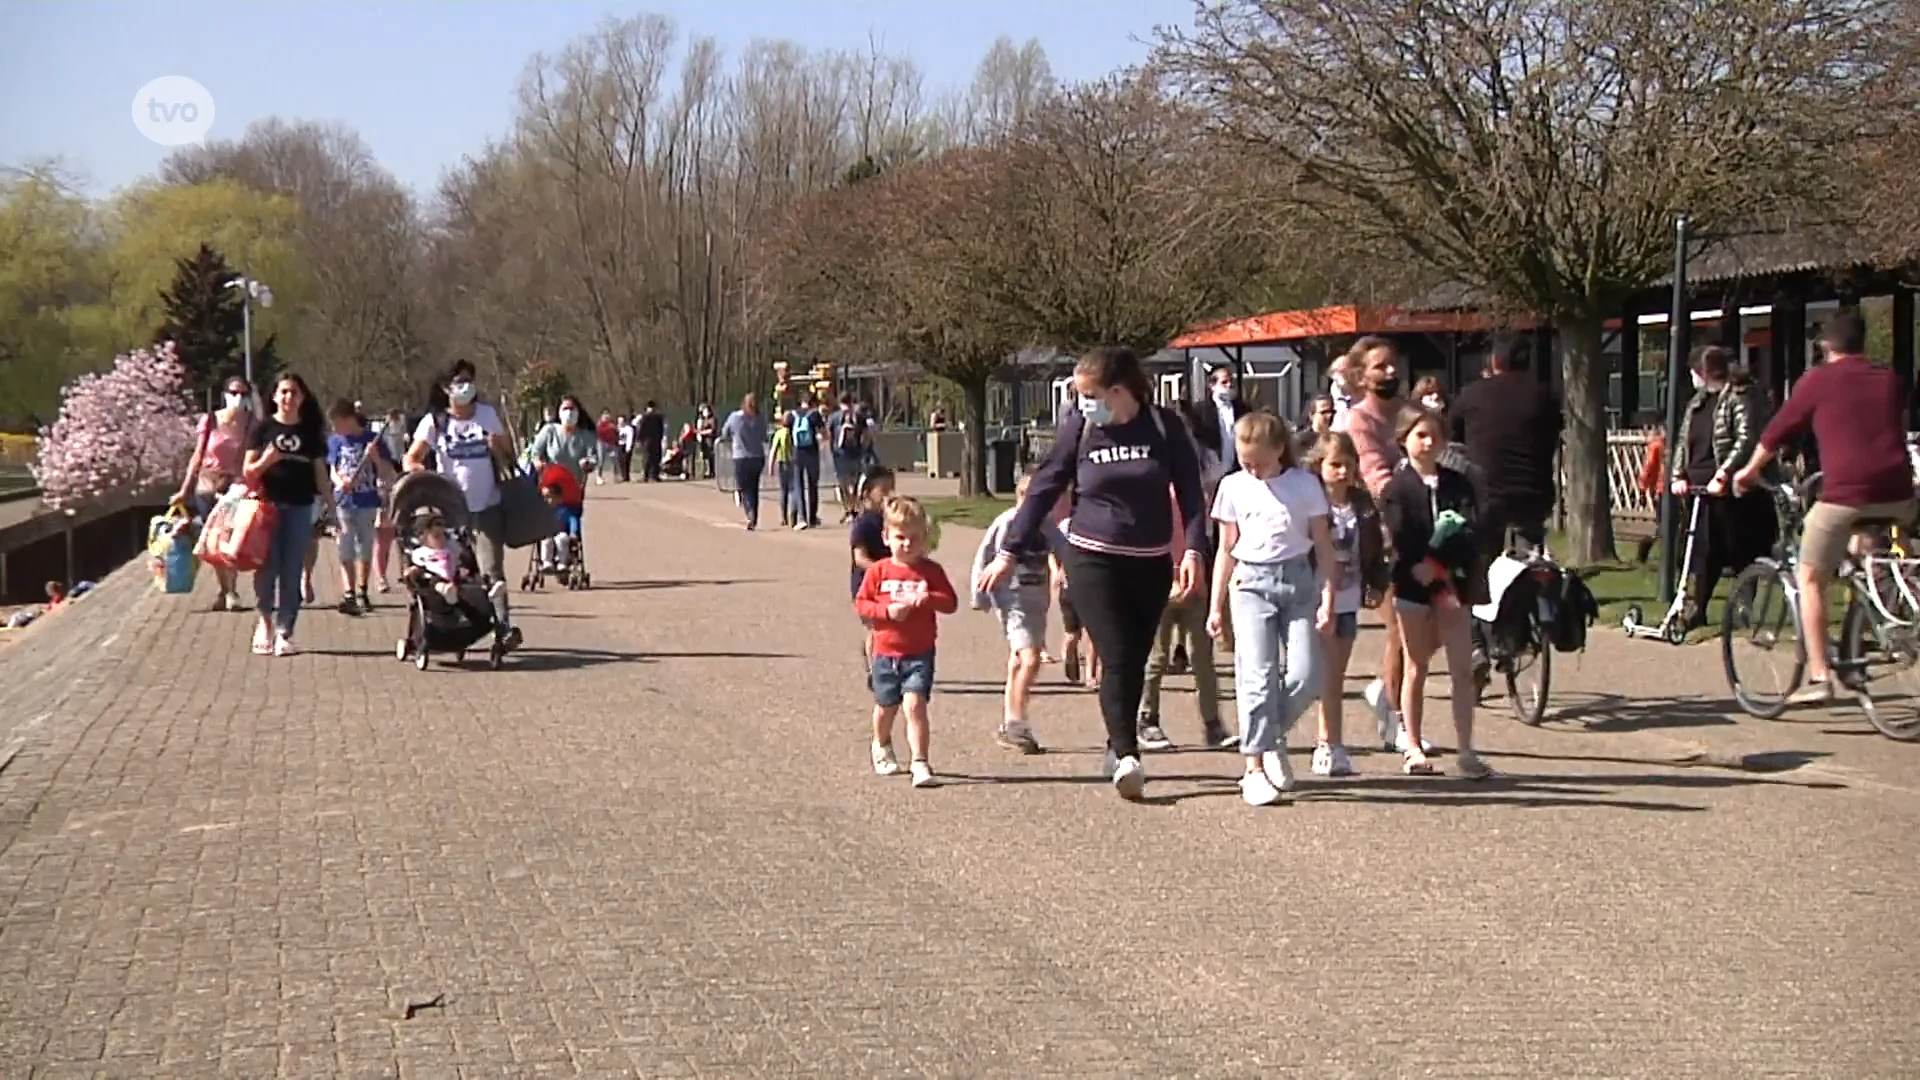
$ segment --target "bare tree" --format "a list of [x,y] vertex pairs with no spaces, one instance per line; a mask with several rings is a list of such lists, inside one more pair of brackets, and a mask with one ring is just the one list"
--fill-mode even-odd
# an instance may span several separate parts
[[[1036,341],[1075,353],[1102,344],[1124,344],[1150,355],[1197,322],[1229,312],[1254,283],[1266,281],[1271,253],[1287,249],[1280,216],[1263,214],[1257,191],[1244,185],[1245,165],[1207,139],[1202,116],[1164,95],[1149,76],[1122,76],[1071,88],[1053,96],[1010,133],[1006,183],[994,211],[1006,219],[1000,234],[1006,254],[988,265],[1010,276],[1001,286],[1003,303],[1015,310]],[[1293,266],[1313,261],[1294,254]]]
[[1298,213],[1348,243],[1398,252],[1512,307],[1551,318],[1563,348],[1567,411],[1568,512],[1576,558],[1589,561],[1613,554],[1606,462],[1602,328],[1633,292],[1660,278],[1671,260],[1672,214],[1687,210],[1707,234],[1795,218],[1833,195],[1830,175],[1861,126],[1860,91],[1883,73],[1886,4],[1872,0],[1384,0],[1358,6],[1326,0],[1226,0],[1203,7],[1192,30],[1163,30],[1158,58],[1213,115],[1220,131],[1259,152]]

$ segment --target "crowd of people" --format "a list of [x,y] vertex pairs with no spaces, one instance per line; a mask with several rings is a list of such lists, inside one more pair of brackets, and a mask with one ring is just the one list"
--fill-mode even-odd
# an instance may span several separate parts
[[[1140,799],[1147,783],[1142,751],[1170,747],[1160,716],[1160,682],[1178,652],[1195,672],[1203,741],[1243,754],[1242,794],[1253,806],[1279,802],[1296,782],[1286,747],[1288,732],[1310,707],[1319,711],[1310,769],[1327,777],[1352,774],[1342,715],[1346,671],[1363,606],[1378,609],[1387,632],[1381,674],[1367,692],[1383,745],[1401,754],[1408,775],[1437,773],[1424,732],[1425,688],[1433,655],[1445,648],[1452,680],[1455,770],[1468,779],[1492,775],[1472,739],[1476,662],[1470,606],[1485,594],[1486,526],[1540,535],[1552,502],[1552,461],[1559,413],[1516,347],[1496,351],[1483,377],[1448,411],[1402,397],[1398,353],[1385,338],[1364,338],[1334,366],[1333,392],[1312,404],[1309,429],[1297,434],[1284,419],[1241,402],[1231,368],[1211,372],[1209,399],[1178,411],[1155,405],[1141,361],[1125,348],[1096,349],[1077,364],[1073,378],[1081,407],[1062,421],[1050,456],[1018,484],[1015,506],[991,524],[970,568],[973,607],[995,612],[1009,651],[999,744],[1026,754],[1042,749],[1030,712],[1054,600],[1061,608],[1071,657],[1083,631],[1108,742],[1103,769],[1123,798]],[[902,772],[891,737],[898,710],[908,712],[909,770],[916,784],[932,783],[925,715],[932,691],[937,617],[958,606],[944,570],[925,553],[925,510],[913,498],[891,495],[890,475],[873,473],[864,485],[850,544],[855,608],[870,632],[866,651],[875,706],[870,758],[877,773]],[[1238,732],[1223,723],[1211,683],[1214,640],[1232,649]],[[1491,486],[1462,467],[1501,478]],[[1448,453],[1457,434],[1466,453]]]

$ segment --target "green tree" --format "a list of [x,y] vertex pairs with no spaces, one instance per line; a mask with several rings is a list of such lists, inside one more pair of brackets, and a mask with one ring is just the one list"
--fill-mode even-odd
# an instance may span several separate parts
[[0,174],[0,424],[20,426],[31,416],[49,417],[57,406],[60,388],[70,377],[95,367],[113,352],[107,309],[108,288],[97,215],[56,164],[47,163]]
[[[177,260],[173,284],[159,295],[166,319],[154,334],[155,342],[174,341],[179,362],[186,371],[186,387],[196,402],[208,401],[213,388],[244,367],[245,304],[240,290],[229,286],[237,276],[220,253],[203,243],[194,255]],[[262,337],[255,331],[252,368],[256,384],[265,384],[279,368],[273,334]]]

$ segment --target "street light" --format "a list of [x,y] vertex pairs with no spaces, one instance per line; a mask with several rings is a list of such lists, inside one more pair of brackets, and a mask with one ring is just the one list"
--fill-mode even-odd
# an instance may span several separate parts
[[253,367],[251,347],[251,305],[257,301],[263,309],[272,307],[272,293],[270,288],[262,282],[242,275],[233,279],[226,284],[227,288],[241,290],[243,299],[243,343],[245,370],[244,374],[249,387],[253,386]]

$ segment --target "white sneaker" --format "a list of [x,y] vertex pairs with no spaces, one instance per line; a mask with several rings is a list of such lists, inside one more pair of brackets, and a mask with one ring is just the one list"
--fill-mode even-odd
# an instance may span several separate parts
[[1383,680],[1375,679],[1368,684],[1363,693],[1363,698],[1374,713],[1379,741],[1382,748],[1395,748],[1394,732],[1399,728],[1400,720],[1392,706]]
[[1244,774],[1239,783],[1244,801],[1250,806],[1260,807],[1273,805],[1282,800],[1281,792],[1272,782],[1264,771],[1257,770]]
[[[1398,752],[1405,754],[1409,747],[1404,723],[1397,725],[1393,741],[1393,748]],[[1429,755],[1433,754],[1433,744],[1423,737],[1420,744],[1420,748],[1423,753]]]
[[913,761],[910,768],[913,788],[922,788],[935,786],[935,777],[926,761]]
[[1144,791],[1145,775],[1143,766],[1137,757],[1130,756],[1118,759],[1112,777],[1112,783],[1121,797],[1129,801],[1140,801]]
[[273,642],[271,634],[264,624],[257,626],[252,639],[251,650],[255,655],[269,655],[273,649]]
[[871,744],[871,760],[874,771],[877,775],[890,776],[899,774],[902,770],[891,746],[877,743]]
[[1287,752],[1283,749],[1278,751],[1267,751],[1262,756],[1262,765],[1265,773],[1279,791],[1284,792],[1293,790],[1295,783],[1295,777]]
[[1353,776],[1354,770],[1349,755],[1343,746],[1321,743],[1316,746],[1311,763],[1311,771],[1317,775],[1331,777]]
[[288,657],[296,655],[298,651],[289,637],[284,634],[277,634],[273,646],[273,655],[277,657]]

